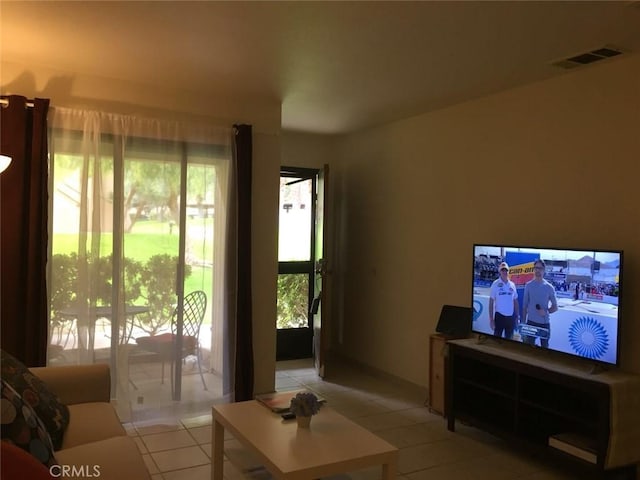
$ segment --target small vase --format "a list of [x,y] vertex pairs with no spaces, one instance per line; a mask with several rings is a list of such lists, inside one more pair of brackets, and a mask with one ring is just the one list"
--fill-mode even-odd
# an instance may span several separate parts
[[296,417],[298,428],[310,428],[311,416],[298,416]]

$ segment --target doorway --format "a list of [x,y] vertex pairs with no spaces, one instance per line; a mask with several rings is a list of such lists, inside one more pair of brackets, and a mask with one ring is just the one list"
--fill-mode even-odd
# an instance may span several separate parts
[[294,167],[282,167],[280,175],[279,226],[278,259],[277,314],[277,335],[276,360],[282,360],[312,357],[313,327],[313,310],[318,301],[314,301],[316,288],[315,281],[316,224],[317,202],[318,170]]

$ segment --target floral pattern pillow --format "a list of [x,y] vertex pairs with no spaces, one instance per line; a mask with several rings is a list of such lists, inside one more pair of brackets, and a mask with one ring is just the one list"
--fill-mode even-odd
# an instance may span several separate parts
[[0,361],[2,380],[7,382],[21,397],[26,403],[30,405],[44,424],[53,444],[54,449],[57,450],[61,448],[64,432],[68,426],[70,417],[68,407],[60,402],[59,398],[47,388],[46,384],[39,378],[29,371],[27,367],[14,357],[2,349]]
[[47,466],[56,465],[51,439],[43,423],[32,408],[6,381],[2,380],[0,404],[1,431],[2,441],[7,441],[21,448],[32,455],[40,462]]

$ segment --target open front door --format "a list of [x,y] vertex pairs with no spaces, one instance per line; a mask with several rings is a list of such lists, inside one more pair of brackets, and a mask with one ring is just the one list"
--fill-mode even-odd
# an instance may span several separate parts
[[323,169],[318,172],[317,185],[315,244],[314,263],[315,267],[314,276],[314,298],[311,309],[313,329],[313,350],[314,364],[319,376],[324,377],[326,354],[329,343],[329,335],[331,307],[331,284],[329,248],[329,235],[328,208],[329,166],[325,164]]
[[328,333],[331,291],[329,278],[327,242],[331,235],[327,231],[327,207],[328,165],[321,170],[297,167],[282,167],[280,174],[280,211],[279,218],[278,283],[276,347],[276,360],[314,357],[314,362],[320,376],[324,375],[325,353],[328,347]]

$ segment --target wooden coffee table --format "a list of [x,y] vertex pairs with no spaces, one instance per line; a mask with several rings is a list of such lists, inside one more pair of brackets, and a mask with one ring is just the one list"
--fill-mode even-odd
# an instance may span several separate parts
[[279,480],[309,480],[339,473],[352,471],[371,466],[382,465],[382,480],[396,480],[398,449],[325,405],[312,419],[310,429],[298,428],[295,420],[283,421],[281,417],[253,399],[252,401],[213,405],[212,459],[211,480],[223,480],[224,429],[228,429],[236,439],[251,450],[271,473]]

